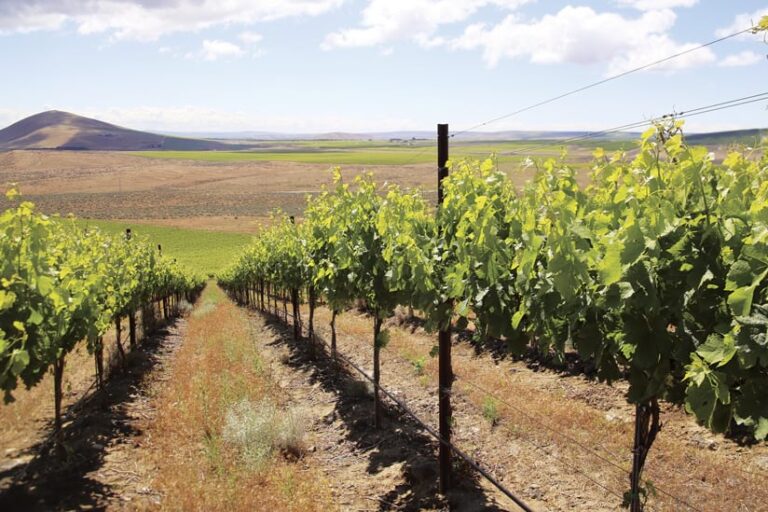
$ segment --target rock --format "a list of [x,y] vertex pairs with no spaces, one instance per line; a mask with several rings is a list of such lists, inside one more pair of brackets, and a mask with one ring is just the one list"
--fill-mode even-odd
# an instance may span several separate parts
[[2,464],[0,464],[0,472],[6,472],[23,465],[27,463],[32,460],[33,456],[32,455],[28,455],[13,459]]

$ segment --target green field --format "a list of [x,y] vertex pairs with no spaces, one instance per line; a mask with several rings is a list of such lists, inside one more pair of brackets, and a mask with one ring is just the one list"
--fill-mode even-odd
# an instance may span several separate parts
[[[436,157],[434,143],[420,141],[414,146],[394,144],[386,142],[352,141],[299,141],[287,143],[282,147],[255,151],[138,151],[133,154],[151,158],[174,159],[217,162],[278,161],[332,165],[399,165],[433,163]],[[563,147],[552,141],[502,141],[500,142],[464,142],[453,144],[450,151],[452,159],[472,158],[482,159],[496,153],[499,163],[516,163],[528,156],[559,156]],[[581,141],[569,147],[569,151],[573,154],[588,152],[599,146],[609,150],[633,148],[632,142],[602,141]]]
[[251,235],[236,233],[230,233],[168,227],[134,223],[128,224],[120,222],[99,220],[78,220],[82,226],[95,226],[108,233],[123,233],[127,227],[131,228],[135,236],[145,236],[154,244],[160,244],[164,253],[177,259],[179,263],[192,270],[204,275],[217,273],[234,260],[236,256],[244,246],[248,244],[251,239]]

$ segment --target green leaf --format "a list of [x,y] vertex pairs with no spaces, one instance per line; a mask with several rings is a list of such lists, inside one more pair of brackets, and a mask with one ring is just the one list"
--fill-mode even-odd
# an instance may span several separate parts
[[727,300],[728,304],[735,315],[740,316],[749,316],[750,314],[754,293],[756,286],[752,285],[750,286],[743,286],[733,291],[729,296]]
[[11,356],[11,364],[10,369],[12,374],[18,376],[28,366],[30,362],[30,358],[28,353],[23,350],[15,349]]
[[624,247],[622,243],[617,241],[608,246],[608,248],[602,260],[598,265],[602,281],[605,286],[609,286],[614,283],[619,281],[622,276],[622,270],[621,255]]
[[727,276],[725,290],[732,291],[751,284],[754,277],[752,270],[749,264],[742,260],[737,260],[731,267]]
[[36,310],[32,310],[29,317],[28,318],[28,323],[35,325],[39,325],[43,322],[44,318],[42,314],[40,314],[40,312]]
[[736,354],[738,350],[732,335],[721,336],[713,334],[707,338],[706,342],[697,349],[697,353],[708,363],[712,365],[725,366]]

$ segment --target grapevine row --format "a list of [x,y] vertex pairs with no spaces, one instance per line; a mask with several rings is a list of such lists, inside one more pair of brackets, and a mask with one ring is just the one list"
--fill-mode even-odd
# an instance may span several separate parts
[[749,148],[731,151],[719,165],[705,148],[685,145],[679,121],[645,131],[634,156],[596,150],[588,185],[579,184],[576,171],[562,160],[528,161],[536,177],[521,191],[490,160],[453,162],[450,176],[443,181],[444,201],[435,212],[418,191],[376,185],[370,176],[357,177],[350,185],[335,170],[333,187],[309,199],[303,223],[283,219],[264,232],[219,279],[240,300],[263,297],[265,286],[290,292],[297,321],[299,289],[309,285],[311,327],[315,298],[323,297],[335,314],[361,300],[373,315],[374,380],[378,382],[378,354],[387,337],[380,324],[399,304],[421,310],[429,328],[436,329],[451,322],[460,329],[473,325],[476,338],[503,338],[515,354],[531,348],[561,359],[572,349],[595,367],[598,378],[610,382],[625,378],[629,384],[627,399],[637,407],[641,467],[660,427],[658,399],[680,403],[704,425],[720,433],[741,425],[757,439],[768,437],[768,303],[768,154]]
[[0,281],[0,383],[6,403],[13,400],[13,392],[21,382],[28,388],[38,384],[50,368],[54,372],[55,431],[61,428],[62,377],[66,358],[81,340],[86,340],[88,351],[95,356],[98,383],[101,387],[103,376],[103,336],[112,325],[116,325],[119,354],[124,361],[124,350],[120,340],[121,318],[128,317],[131,346],[136,344],[136,314],[143,310],[142,320],[146,328],[155,303],[159,303],[166,318],[182,298],[188,298],[201,289],[203,281],[182,270],[174,261],[159,255],[147,241],[132,237],[107,235],[97,230],[80,228],[72,219],[51,218],[36,211],[32,203],[19,200],[17,191],[13,188],[5,195],[17,205],[0,214]]

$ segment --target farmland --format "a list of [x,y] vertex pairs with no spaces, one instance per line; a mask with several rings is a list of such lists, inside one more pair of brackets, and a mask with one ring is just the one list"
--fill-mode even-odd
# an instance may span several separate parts
[[[431,163],[434,159],[434,143],[419,141],[412,144],[354,141],[328,141],[312,142],[290,141],[280,145],[279,151],[269,148],[257,151],[240,151],[236,152],[216,151],[138,151],[136,155],[152,158],[215,162],[245,162],[274,161],[332,165],[402,165]],[[528,156],[558,155],[558,143],[551,141],[508,141],[495,143],[481,142],[459,143],[454,146],[453,155],[454,159],[486,157],[497,153],[498,162],[504,169],[512,169]],[[631,149],[633,142],[602,142],[600,145],[609,149]],[[569,147],[577,155],[583,155],[585,150],[596,145],[593,141]],[[525,150],[524,154],[516,154],[521,150]],[[537,147],[544,144],[543,148]]]
[[[16,183],[23,194],[47,213],[74,214],[81,218],[145,223],[196,229],[253,233],[277,207],[293,215],[302,215],[307,195],[318,193],[322,187],[331,183],[331,167],[341,166],[343,174],[350,179],[361,173],[372,173],[379,181],[421,189],[428,198],[435,198],[434,147],[426,146],[382,149],[380,143],[371,147],[360,141],[313,142],[288,144],[280,153],[204,152],[109,152],[13,151],[0,154],[0,183]],[[498,163],[520,187],[533,176],[534,168],[521,165],[521,155],[502,155],[528,145],[528,142],[469,143],[456,149],[454,157],[469,156],[482,159],[495,151],[499,153]],[[594,143],[584,142],[569,148],[568,160],[586,177]],[[556,146],[534,151],[537,157],[560,157],[560,148]]]
[[202,275],[213,275],[223,270],[226,265],[247,245],[251,237],[246,234],[205,230],[199,230],[167,226],[113,221],[95,220],[81,220],[79,224],[85,227],[95,227],[104,232],[116,234],[124,232],[126,228],[130,228],[135,236],[145,237],[154,245],[161,245],[163,253],[175,259],[185,267]]
[[[125,497],[138,506],[184,508],[201,503],[211,509],[248,510],[253,504],[241,485],[258,486],[265,500],[282,510],[369,508],[371,495],[387,501],[393,509],[441,510],[449,505],[488,510],[514,510],[511,501],[464,466],[457,468],[463,482],[446,498],[436,492],[435,444],[418,424],[405,420],[398,408],[385,401],[380,429],[371,427],[371,390],[349,367],[340,371],[328,353],[305,338],[295,341],[290,320],[279,320],[291,304],[265,310],[240,307],[211,281],[200,299],[178,318],[129,353],[129,369],[123,376],[117,367],[110,371],[111,399],[92,390],[86,346],[75,347],[65,374],[65,434],[71,446],[90,446],[97,438],[96,449],[82,449],[82,468],[65,479],[58,469],[40,470],[38,483],[60,480],[79,490],[92,475],[98,485],[91,505],[114,507]],[[273,209],[304,218],[307,199],[334,185],[330,168],[339,164],[345,184],[370,171],[373,180],[415,190],[432,206],[436,199],[434,149],[428,146],[392,148],[360,141],[304,142],[265,152],[87,152],[17,151],[0,154],[0,179],[18,184],[24,197],[47,213],[77,214],[79,226],[97,227],[106,234],[122,234],[126,227],[164,248],[162,253],[200,275],[219,274],[263,228],[274,224]],[[475,318],[454,337],[455,442],[489,467],[536,510],[617,510],[628,484],[627,469],[631,464],[633,407],[625,401],[627,382],[597,383],[572,350],[562,363],[528,354],[514,356],[502,340],[477,342]],[[649,483],[663,489],[650,500],[658,510],[679,510],[681,500],[700,510],[721,509],[734,502],[746,510],[758,510],[765,497],[760,477],[768,468],[768,448],[763,444],[744,445],[744,433],[728,436],[711,433],[673,403],[661,402],[664,430],[649,457],[646,471]],[[384,323],[390,342],[381,352],[382,384],[412,405],[418,415],[431,421],[436,413],[437,359],[430,355],[436,337],[425,330],[422,310],[411,318],[401,307]],[[51,407],[48,376],[38,388],[17,391],[17,402],[0,408],[8,467],[26,467],[29,455],[45,446]],[[262,407],[307,419],[297,460],[291,449],[269,450],[265,471],[231,437],[232,414],[250,414]],[[536,166],[521,166],[520,156],[503,154],[526,148],[524,142],[460,144],[451,154],[480,158],[495,151],[503,156],[496,162],[515,191],[520,190],[535,177]],[[352,309],[337,318],[339,350],[363,368],[370,369],[370,312]],[[575,184],[587,185],[595,142],[569,147]],[[0,497],[16,497],[28,488],[11,473],[0,484]],[[315,328],[324,339],[330,339],[331,308],[323,306],[316,311]],[[124,407],[126,416],[89,411],[87,404],[106,401],[111,408]],[[25,498],[25,504],[59,499],[42,486]],[[82,433],[75,413],[84,407],[95,429]],[[106,352],[115,360],[114,330],[108,330]],[[559,157],[559,147],[530,153],[534,157]],[[201,466],[207,468],[203,481],[193,478]],[[134,435],[142,440],[135,445],[125,442]],[[108,427],[115,421],[126,426],[121,430]],[[131,471],[129,481],[120,478],[121,471]],[[617,149],[627,144],[611,142],[608,148]],[[276,253],[283,239],[269,245]],[[300,315],[309,315],[306,301]]]

